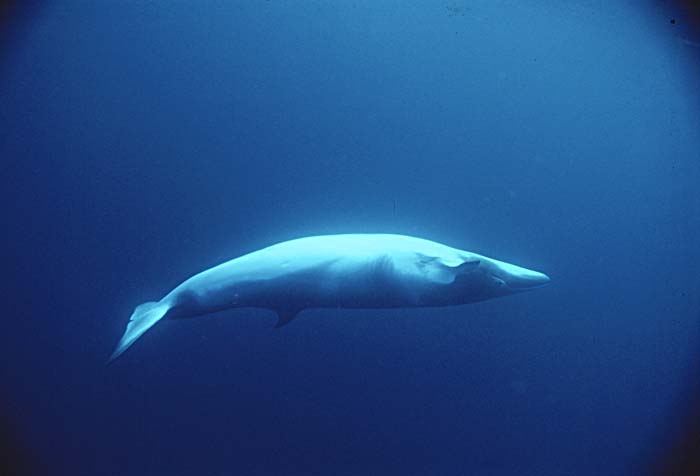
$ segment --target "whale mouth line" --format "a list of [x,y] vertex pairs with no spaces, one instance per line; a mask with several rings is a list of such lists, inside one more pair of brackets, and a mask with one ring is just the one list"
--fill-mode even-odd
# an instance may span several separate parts
[[551,283],[551,279],[546,275],[542,274],[537,276],[527,277],[515,279],[507,279],[499,278],[499,280],[504,281],[508,289],[515,291],[526,291],[543,287]]
[[547,279],[547,281],[537,283],[524,286],[520,288],[514,288],[517,289],[522,289],[527,290],[540,288],[549,285],[551,280]]
[[551,280],[547,277],[548,278],[545,278],[541,281],[537,283],[528,285],[526,289],[535,289],[539,288],[544,287],[550,284]]

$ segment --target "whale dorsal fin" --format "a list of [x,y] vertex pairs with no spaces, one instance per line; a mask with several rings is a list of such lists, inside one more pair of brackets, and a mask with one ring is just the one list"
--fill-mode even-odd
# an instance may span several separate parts
[[278,316],[278,320],[274,328],[279,328],[287,324],[291,321],[297,316],[300,311],[299,309],[275,309]]

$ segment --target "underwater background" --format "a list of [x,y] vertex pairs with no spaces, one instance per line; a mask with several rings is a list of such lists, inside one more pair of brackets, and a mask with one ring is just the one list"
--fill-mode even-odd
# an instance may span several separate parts
[[[130,475],[462,475],[654,475],[685,430],[697,422],[700,292],[700,60],[697,27],[683,2],[619,1],[327,1],[237,0],[196,2],[48,1],[5,6],[0,37],[0,163],[3,271],[0,412],[5,474]],[[521,295],[454,308],[393,310],[309,310],[283,329],[274,329],[275,314],[262,310],[237,310],[191,320],[161,321],[112,366],[105,365],[135,305],[159,298],[189,276],[228,259],[292,237],[345,232],[385,232],[415,235],[545,272],[553,279],[548,287]]]

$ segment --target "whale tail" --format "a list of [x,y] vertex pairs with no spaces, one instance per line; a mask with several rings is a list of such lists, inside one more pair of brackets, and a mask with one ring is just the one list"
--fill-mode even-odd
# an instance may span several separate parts
[[171,307],[169,303],[159,302],[147,302],[136,307],[131,316],[124,334],[118,343],[116,348],[110,357],[108,363],[110,363],[118,357],[124,352],[144,333],[161,319],[164,317]]

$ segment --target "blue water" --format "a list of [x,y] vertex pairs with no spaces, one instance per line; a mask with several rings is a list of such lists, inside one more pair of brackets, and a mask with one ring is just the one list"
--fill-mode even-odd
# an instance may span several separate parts
[[[51,475],[462,475],[636,475],[651,472],[687,419],[686,406],[698,384],[700,240],[700,42],[680,3],[573,1],[235,1],[227,2],[47,2],[6,10],[0,55],[0,169],[2,213],[3,321],[0,367],[3,435],[21,468]],[[295,237],[340,232],[389,232],[419,236],[546,272],[553,280],[548,288],[469,306],[413,310],[310,310],[282,329],[273,329],[275,315],[264,310],[237,310],[199,319],[160,322],[111,367],[104,366],[136,304],[159,298],[190,275],[238,255]]]

